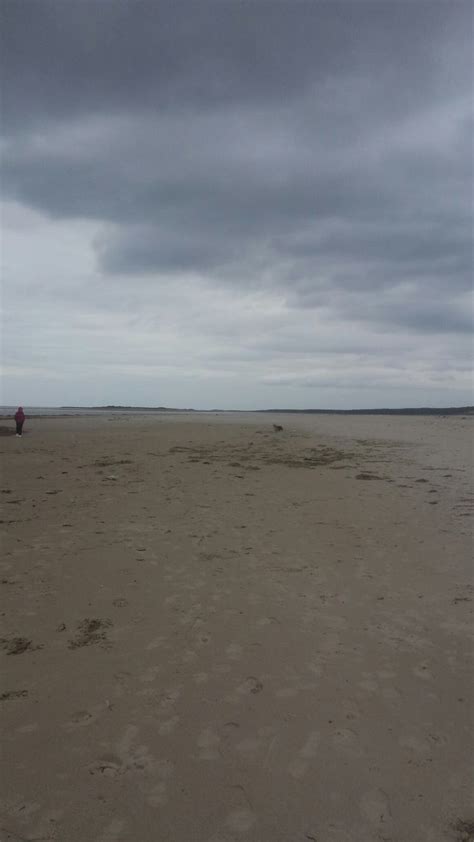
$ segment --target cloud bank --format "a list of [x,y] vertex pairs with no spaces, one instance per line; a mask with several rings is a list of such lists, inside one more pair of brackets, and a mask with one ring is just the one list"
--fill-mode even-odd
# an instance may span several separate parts
[[50,0],[3,1],[2,59],[2,232],[4,403],[139,403],[253,408],[272,405],[352,407],[471,403],[472,312],[472,8],[469,2],[374,2],[363,0],[292,2],[130,2],[67,4]]

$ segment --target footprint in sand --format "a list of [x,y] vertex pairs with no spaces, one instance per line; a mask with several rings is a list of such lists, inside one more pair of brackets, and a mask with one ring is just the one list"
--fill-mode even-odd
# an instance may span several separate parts
[[139,774],[147,777],[158,775],[162,780],[170,777],[173,773],[174,767],[171,761],[164,759],[156,760],[151,753],[147,745],[136,744],[139,733],[138,726],[130,725],[125,730],[122,737],[115,746],[115,752],[102,755],[96,762],[89,767],[89,774],[114,778],[127,774]]
[[432,747],[428,741],[414,735],[406,734],[401,736],[400,735],[398,742],[401,747],[407,749],[419,758],[424,758],[430,754]]
[[125,771],[121,759],[117,755],[111,754],[106,754],[89,767],[89,774],[96,776],[101,776],[113,778],[121,774]]
[[360,802],[360,808],[361,812],[368,822],[375,828],[382,828],[389,831],[391,823],[391,811],[389,799],[386,793],[382,789],[378,788],[369,791],[365,793]]
[[236,643],[232,643],[225,649],[227,657],[232,660],[237,660],[241,659],[243,653],[243,649],[241,645]]
[[15,729],[16,733],[23,734],[28,734],[33,733],[39,730],[39,723],[29,723],[18,727]]
[[113,600],[113,605],[118,608],[122,608],[127,606],[129,604],[127,599],[123,598],[117,598]]
[[231,721],[225,722],[223,727],[226,729],[226,733],[230,733],[234,732],[240,728],[240,723],[232,720]]
[[115,680],[120,686],[126,683],[131,677],[131,673],[127,671],[119,671],[113,674],[115,675],[113,676]]
[[291,776],[297,780],[302,779],[306,773],[312,760],[316,757],[320,739],[320,736],[318,732],[312,732],[309,735],[305,743],[298,753],[297,757],[290,763],[288,770]]
[[161,723],[158,730],[160,736],[167,736],[173,733],[180,721],[180,717],[176,715]]
[[195,684],[199,685],[207,683],[209,678],[208,674],[205,672],[201,672],[194,674],[193,678],[195,683]]
[[81,727],[89,725],[98,717],[93,715],[93,714],[86,710],[81,710],[73,713],[68,721],[64,723],[62,727],[66,730],[74,730]]
[[255,695],[260,693],[263,689],[263,683],[257,678],[253,676],[248,676],[242,684],[237,688],[237,692],[241,695],[247,695],[251,694]]
[[433,680],[433,675],[426,664],[421,664],[413,668],[413,672],[415,676],[425,681],[429,681]]
[[163,693],[160,699],[158,707],[162,713],[171,710],[181,696],[181,688],[171,688]]
[[216,664],[213,668],[213,673],[219,675],[225,675],[232,671],[232,667],[228,664]]
[[246,738],[238,743],[237,742],[236,749],[240,755],[248,759],[255,757],[258,753],[261,747],[261,741],[257,739],[253,738]]
[[364,695],[368,694],[370,695],[375,694],[379,692],[379,686],[377,682],[371,679],[365,679],[357,683],[357,685],[363,693]]
[[226,818],[226,826],[232,831],[239,834],[248,832],[252,828],[256,821],[256,817],[254,813],[250,808],[242,807],[231,811]]
[[146,802],[151,807],[162,807],[168,802],[168,779],[172,776],[174,769],[173,764],[168,760],[161,760],[155,766],[155,770],[161,780],[152,787],[146,797]]
[[359,739],[358,735],[354,730],[347,728],[343,728],[338,730],[337,730],[333,737],[333,741],[335,748],[344,751],[348,751],[358,757],[361,753],[358,743]]
[[165,781],[159,781],[151,790],[147,796],[146,799],[147,804],[151,807],[156,808],[163,806],[167,803],[169,797],[167,793],[167,785]]
[[300,691],[296,688],[289,687],[285,688],[281,688],[275,692],[275,696],[282,699],[289,698],[293,698],[297,696]]
[[155,681],[159,673],[161,668],[159,666],[155,666],[149,668],[141,675],[139,679],[141,683],[151,683]]
[[258,620],[257,623],[258,626],[263,627],[271,625],[276,624],[280,625],[280,621],[275,617],[271,616],[265,616]]
[[199,750],[199,760],[216,760],[219,756],[219,752],[218,748],[220,741],[220,736],[210,728],[205,728],[200,734],[198,738],[197,743]]
[[166,641],[166,637],[164,636],[159,636],[148,643],[145,648],[147,651],[151,651],[158,648],[162,647],[165,643]]
[[96,837],[96,842],[117,842],[122,838],[122,833],[125,827],[125,823],[123,820],[115,818],[110,823],[98,837]]
[[183,664],[190,664],[198,658],[198,657],[197,653],[193,650],[191,649],[187,649],[183,654],[181,659]]

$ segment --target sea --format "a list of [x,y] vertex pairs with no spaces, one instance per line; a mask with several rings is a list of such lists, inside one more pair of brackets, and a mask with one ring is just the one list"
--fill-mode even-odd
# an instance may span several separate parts
[[[102,409],[74,407],[52,407],[24,406],[23,408],[26,416],[32,417],[53,416],[100,416],[105,414],[109,415],[115,412],[121,414],[127,411],[123,409]],[[13,416],[18,408],[18,406],[0,406],[0,417],[6,418]]]

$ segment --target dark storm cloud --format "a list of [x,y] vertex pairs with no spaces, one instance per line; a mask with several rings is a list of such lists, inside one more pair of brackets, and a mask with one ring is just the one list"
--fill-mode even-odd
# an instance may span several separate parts
[[58,0],[3,0],[2,64],[12,82],[4,91],[4,114],[13,126],[43,121],[45,115],[63,117],[105,108],[113,112],[124,107],[174,107],[185,104],[202,107],[231,102],[267,101],[270,96],[280,101],[297,93],[309,84],[346,73],[367,75],[376,69],[389,75],[394,69],[400,78],[410,82],[402,93],[398,84],[390,91],[407,102],[435,83],[432,72],[441,35],[455,35],[469,24],[469,3],[399,0],[395,3],[359,0],[308,2],[240,1],[162,2],[123,0],[69,3]]
[[[464,330],[468,320],[455,297],[470,289],[472,268],[470,155],[471,5],[464,2],[288,2],[114,3],[6,2],[3,6],[3,194],[60,219],[95,219],[105,224],[95,246],[101,270],[124,281],[132,274],[194,273],[227,285],[275,287],[293,306],[331,307],[342,316],[423,331]],[[403,295],[390,294],[405,284]]]

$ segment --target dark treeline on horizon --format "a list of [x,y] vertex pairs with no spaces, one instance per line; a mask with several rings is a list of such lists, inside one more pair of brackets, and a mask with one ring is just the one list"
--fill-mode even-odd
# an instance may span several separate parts
[[314,414],[365,415],[429,415],[461,415],[474,413],[474,407],[469,406],[463,407],[448,407],[444,408],[430,407],[408,408],[383,408],[349,409],[345,410],[339,409],[279,409],[261,410],[262,412]]
[[197,410],[193,408],[178,408],[159,406],[155,407],[118,405],[88,406],[63,406],[59,409],[68,410],[110,410],[152,412],[204,412],[213,413],[238,412],[292,414],[326,414],[349,415],[459,415],[474,413],[474,406],[451,407],[379,408],[353,409],[300,409],[274,408],[254,410],[224,410],[216,408],[209,410]]

